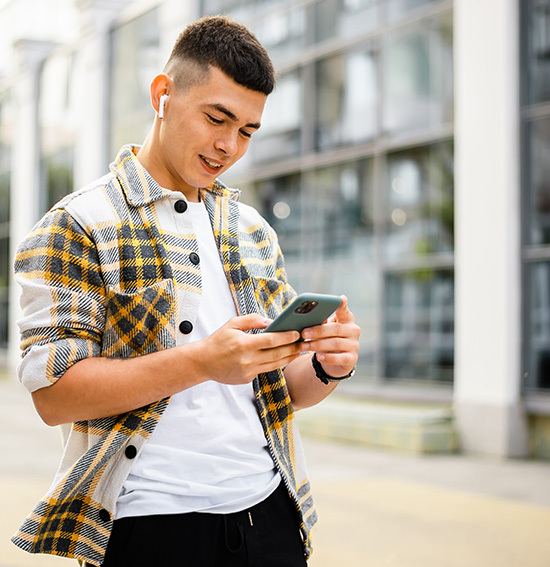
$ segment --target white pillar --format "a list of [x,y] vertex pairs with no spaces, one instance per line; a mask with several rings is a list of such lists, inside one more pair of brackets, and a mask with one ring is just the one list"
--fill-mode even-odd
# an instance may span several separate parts
[[528,449],[526,416],[521,397],[521,297],[519,87],[519,9],[517,0],[456,0],[454,10],[455,85],[455,123],[456,321],[455,408],[460,438],[464,451],[512,457],[526,456]]
[[[17,87],[12,90],[15,104],[14,131],[11,164],[10,215],[10,259],[14,258],[17,247],[38,220],[40,205],[40,170],[38,110],[39,98],[39,83],[41,66],[55,44],[49,42],[21,39],[14,44],[14,53],[18,61]],[[9,334],[8,363],[11,369],[15,368],[19,359],[19,333],[16,322],[22,316],[19,304],[19,288],[13,281],[9,293]]]

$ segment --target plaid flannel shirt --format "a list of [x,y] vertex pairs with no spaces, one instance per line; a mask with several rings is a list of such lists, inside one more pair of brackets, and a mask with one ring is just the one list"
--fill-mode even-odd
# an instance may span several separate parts
[[[99,356],[128,358],[176,346],[176,302],[182,301],[191,321],[196,316],[201,290],[200,268],[188,259],[199,248],[193,232],[175,238],[160,231],[156,222],[155,203],[174,194],[161,188],[135,158],[137,147],[124,146],[106,176],[62,200],[43,217],[20,246],[15,261],[16,278],[22,289],[23,318],[20,322],[23,356],[19,368],[20,379],[31,392],[55,383],[71,365],[87,357]],[[65,447],[63,458],[51,488],[31,513],[11,540],[30,553],[46,553],[74,558],[92,565],[101,565],[113,524],[115,502],[133,463],[124,452],[129,443],[140,451],[169,403],[169,397],[122,415],[62,425]],[[275,232],[255,210],[238,202],[239,193],[218,182],[200,192],[210,218],[222,262],[239,315],[258,313],[273,319],[296,295],[288,283]],[[258,375],[253,382],[259,415],[274,462],[298,508],[306,557],[311,554],[311,529],[316,521],[300,440],[282,370]]]

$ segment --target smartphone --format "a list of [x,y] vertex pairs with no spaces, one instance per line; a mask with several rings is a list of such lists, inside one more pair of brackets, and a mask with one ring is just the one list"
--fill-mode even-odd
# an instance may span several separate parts
[[306,293],[298,296],[265,330],[265,332],[275,332],[293,330],[301,331],[306,328],[316,326],[322,324],[341,305],[342,301],[339,296],[322,294]]

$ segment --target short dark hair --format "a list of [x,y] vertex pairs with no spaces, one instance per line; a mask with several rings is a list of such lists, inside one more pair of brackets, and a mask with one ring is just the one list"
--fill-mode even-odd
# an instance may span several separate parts
[[[275,84],[275,74],[272,62],[266,50],[248,28],[226,16],[206,16],[186,27],[177,40],[165,68],[165,72],[172,75],[177,86],[188,86],[188,79],[194,81],[205,76],[210,66],[215,66],[240,85],[268,96],[273,91]],[[192,73],[193,68],[199,73]]]

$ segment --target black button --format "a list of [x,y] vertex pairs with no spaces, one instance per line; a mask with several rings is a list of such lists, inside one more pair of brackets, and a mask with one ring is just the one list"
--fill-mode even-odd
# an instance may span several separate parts
[[137,454],[137,450],[135,446],[131,445],[129,445],[125,450],[125,456],[129,459],[133,459],[135,458]]
[[193,252],[189,256],[190,262],[196,265],[200,262],[200,260],[199,255]]
[[99,512],[99,517],[103,522],[107,522],[111,520],[111,516],[109,512],[105,509],[101,509]]
[[188,206],[187,202],[183,200],[179,200],[175,202],[174,207],[177,213],[183,213],[187,210]]
[[182,334],[187,334],[191,333],[193,329],[193,324],[189,321],[185,320],[180,323],[179,328],[179,329]]

